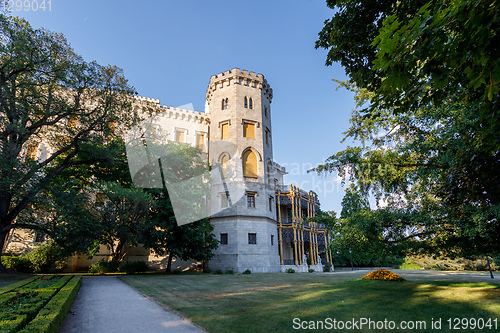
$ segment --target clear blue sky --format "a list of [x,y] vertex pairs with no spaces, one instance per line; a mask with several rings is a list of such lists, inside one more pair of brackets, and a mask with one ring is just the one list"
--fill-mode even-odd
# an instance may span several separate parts
[[289,174],[285,178],[285,183],[293,183],[305,189],[317,191],[323,209],[340,211],[343,189],[334,175],[322,177],[304,172],[310,167],[323,162],[325,158],[346,147],[350,142],[341,144],[342,134],[349,126],[348,119],[354,103],[352,94],[344,90],[335,91],[336,84],[331,79],[345,79],[344,71],[338,63],[331,67],[325,67],[326,50],[314,50],[314,43],[325,19],[333,16],[333,11],[326,7],[326,1],[317,0],[217,1],[186,1],[52,0],[51,11],[13,11],[12,15],[25,17],[34,28],[43,27],[64,34],[74,49],[88,61],[95,60],[102,65],[113,64],[123,68],[125,75],[141,96],[158,98],[163,105],[178,106],[192,102],[195,109],[203,112],[207,85],[211,75],[236,67],[264,74],[274,91],[272,106],[273,147],[275,161],[286,167]]

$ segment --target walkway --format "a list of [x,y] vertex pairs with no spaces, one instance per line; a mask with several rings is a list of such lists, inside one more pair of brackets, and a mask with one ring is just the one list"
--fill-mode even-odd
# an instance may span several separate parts
[[206,332],[177,315],[163,309],[160,305],[146,297],[114,276],[83,276],[83,283],[70,311],[61,328],[60,333],[97,333],[104,332],[108,333],[119,332],[146,332],[151,333],[164,332]]

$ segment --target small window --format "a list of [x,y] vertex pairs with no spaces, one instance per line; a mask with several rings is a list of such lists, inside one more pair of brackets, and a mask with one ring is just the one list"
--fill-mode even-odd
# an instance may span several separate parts
[[271,235],[271,246],[275,245],[274,244],[274,235]]
[[255,208],[255,200],[256,194],[254,193],[247,193],[247,207],[250,208]]
[[226,233],[221,233],[220,236],[220,240],[221,244],[228,244],[228,234]]
[[251,97],[249,100],[249,109],[253,109],[253,102]]
[[267,107],[264,107],[264,111],[266,119],[268,116]]
[[227,192],[223,193],[221,193],[221,208],[227,208],[229,205],[229,193]]
[[266,145],[268,145],[269,147],[270,131],[267,129],[266,128],[265,135],[265,139]]
[[228,169],[229,159],[228,155],[224,155],[221,159],[221,177],[224,178],[228,178]]
[[224,110],[228,109],[228,98],[224,98],[226,99],[222,99],[222,110]]
[[203,133],[199,133],[197,136],[197,141],[196,148],[200,149],[202,152],[204,149],[204,145],[205,135]]
[[176,136],[175,141],[177,142],[184,143],[185,141],[185,132],[181,130],[177,130],[176,132]]
[[256,237],[256,233],[249,233],[248,236],[248,244],[257,244]]
[[227,139],[228,137],[228,128],[229,124],[227,123],[223,123],[221,127],[222,127],[222,139]]
[[105,202],[105,198],[106,198],[105,194],[101,192],[97,192],[95,195],[95,206],[98,207],[103,207]]
[[244,108],[248,108],[248,101],[247,97],[244,97]]
[[255,138],[255,124],[246,122],[244,122],[243,127],[243,136],[249,138]]
[[271,211],[273,211],[272,206],[273,208],[274,199],[271,195],[269,198],[269,211],[273,212]]

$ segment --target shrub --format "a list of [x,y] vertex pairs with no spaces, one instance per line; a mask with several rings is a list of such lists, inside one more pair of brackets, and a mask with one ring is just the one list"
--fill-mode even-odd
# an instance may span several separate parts
[[62,250],[54,241],[50,241],[36,248],[32,251],[24,256],[30,261],[34,273],[52,273],[60,271],[66,267],[68,257],[62,254]]
[[295,270],[291,268],[290,268],[286,270],[286,273],[295,273]]
[[213,274],[223,274],[223,271],[219,269],[215,270]]
[[211,270],[209,268],[205,268],[205,270],[204,268],[202,272],[205,273],[211,273]]
[[21,255],[16,256],[12,255],[14,256],[3,256],[2,259],[2,264],[7,268],[14,271],[24,273],[32,273],[33,271],[32,267],[31,266],[31,262],[25,256]]
[[313,273],[316,271],[313,269],[309,269],[308,271],[309,273]]
[[226,269],[225,274],[234,274],[234,271],[232,270],[227,270]]
[[120,267],[120,271],[124,272],[127,274],[131,274],[141,272],[145,272],[148,270],[148,266],[146,262],[142,261],[131,261],[133,262],[129,262],[123,263]]
[[332,267],[332,264],[330,262],[326,262],[323,267],[323,272],[330,272]]
[[241,274],[251,274],[252,273],[251,270],[247,269]]
[[103,274],[117,271],[120,264],[112,261],[109,261],[108,263],[107,259],[102,259],[100,260],[89,267],[89,273],[98,274]]
[[367,280],[374,280],[393,281],[405,281],[405,279],[396,274],[384,269],[380,269],[372,272],[364,276],[362,279]]

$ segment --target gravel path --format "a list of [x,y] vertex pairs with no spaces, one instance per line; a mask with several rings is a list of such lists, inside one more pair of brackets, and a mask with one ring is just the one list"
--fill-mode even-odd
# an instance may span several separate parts
[[108,333],[117,332],[146,332],[150,333],[163,332],[205,332],[204,330],[173,313],[167,311],[161,306],[113,276],[84,276],[80,290],[60,330],[61,333],[79,333],[90,332],[95,333],[104,332]]

